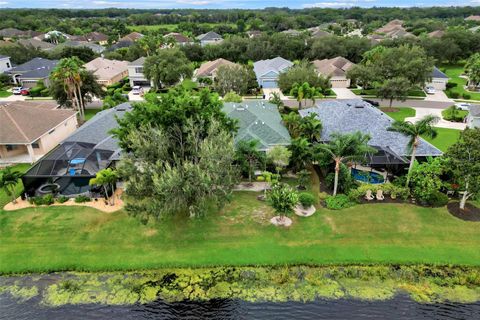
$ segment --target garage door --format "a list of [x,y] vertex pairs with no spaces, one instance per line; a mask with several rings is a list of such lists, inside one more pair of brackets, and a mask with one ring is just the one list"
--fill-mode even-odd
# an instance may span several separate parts
[[262,87],[267,89],[272,88],[278,88],[277,82],[274,80],[264,80],[262,83]]

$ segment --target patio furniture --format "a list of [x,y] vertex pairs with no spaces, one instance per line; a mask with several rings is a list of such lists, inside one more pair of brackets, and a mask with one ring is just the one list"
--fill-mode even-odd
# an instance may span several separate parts
[[366,192],[365,199],[368,201],[370,201],[374,199],[374,197],[372,193],[372,190],[367,190]]
[[383,190],[379,190],[381,189],[377,190],[376,197],[377,200],[382,201],[386,198],[384,197],[383,193]]

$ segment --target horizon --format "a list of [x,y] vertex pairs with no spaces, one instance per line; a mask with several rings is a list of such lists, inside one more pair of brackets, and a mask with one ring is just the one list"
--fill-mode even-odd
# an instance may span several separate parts
[[20,0],[14,1],[4,0],[0,0],[0,9],[83,9],[87,10],[98,9],[149,9],[153,10],[180,9],[250,9],[281,8],[298,9],[321,8],[329,9],[368,8],[398,8],[402,9],[409,8],[453,7],[478,7],[480,12],[480,0],[468,0],[463,4],[459,5],[458,1],[452,0],[439,0],[441,1],[427,0],[417,2],[410,0],[354,0],[350,1],[340,0],[306,0],[294,1],[292,0],[284,1],[280,7],[278,1],[270,0],[261,1],[257,0],[242,0],[238,1],[230,0],[169,0],[165,1],[151,0],[141,0],[132,4],[132,1],[120,0],[86,0],[81,2],[70,0],[44,0],[34,1]]

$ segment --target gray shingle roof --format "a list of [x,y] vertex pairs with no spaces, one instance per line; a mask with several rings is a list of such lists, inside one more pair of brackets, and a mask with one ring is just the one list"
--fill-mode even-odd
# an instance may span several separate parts
[[211,31],[204,34],[197,36],[197,39],[201,41],[210,41],[218,39],[223,39],[222,36],[215,32]]
[[276,145],[289,145],[291,140],[288,130],[284,126],[279,112],[277,106],[271,103],[260,100],[254,100],[250,101],[245,101],[241,103],[224,103],[223,111],[231,118],[239,120],[239,129],[235,137],[235,142],[241,141],[260,140],[259,150],[266,150]]
[[126,112],[130,111],[132,107],[129,103],[123,103],[113,108],[104,110],[98,113],[91,119],[78,129],[71,135],[62,142],[78,142],[91,143],[96,145],[96,148],[106,150],[114,151],[115,160],[118,160],[121,149],[118,144],[118,140],[109,132],[118,126],[116,118],[122,118]]
[[431,75],[432,78],[440,78],[447,79],[450,78],[436,67],[434,67]]
[[143,66],[145,62],[146,58],[145,57],[141,57],[129,63],[130,66]]
[[471,105],[469,108],[469,112],[471,116],[476,117],[480,117],[480,105]]
[[[385,150],[391,150],[396,154],[402,156],[409,156],[410,154],[408,147],[409,138],[400,133],[387,131],[394,121],[385,113],[366,102],[356,99],[350,100],[341,100],[327,101],[318,103],[316,107],[300,110],[299,113],[303,117],[311,113],[316,114],[318,119],[322,122],[323,126],[322,133],[322,141],[328,141],[331,133],[353,133],[359,131],[364,134],[368,134],[372,137],[368,144],[373,147],[375,147]],[[438,156],[443,153],[431,144],[422,139],[417,149],[417,156]]]
[[262,77],[264,75],[272,71],[276,73],[279,73],[285,70],[293,65],[293,63],[281,57],[276,57],[276,58],[254,62],[254,71],[256,75],[257,79]]
[[39,79],[47,78],[58,63],[58,60],[51,60],[37,57],[23,64],[17,66],[8,71],[9,73],[13,74],[17,74],[17,73],[21,74],[20,78]]
[[85,47],[89,48],[96,53],[101,53],[105,51],[105,47],[98,44],[93,43],[89,42],[81,41],[68,41],[59,45],[58,47]]

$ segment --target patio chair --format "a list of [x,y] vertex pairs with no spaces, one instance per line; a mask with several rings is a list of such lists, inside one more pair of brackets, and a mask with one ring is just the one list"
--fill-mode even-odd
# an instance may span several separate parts
[[381,190],[379,189],[376,194],[376,199],[380,201],[383,201],[385,198],[383,194],[383,190]]
[[370,201],[374,199],[374,197],[372,193],[372,190],[367,190],[366,192],[365,199],[368,201]]

